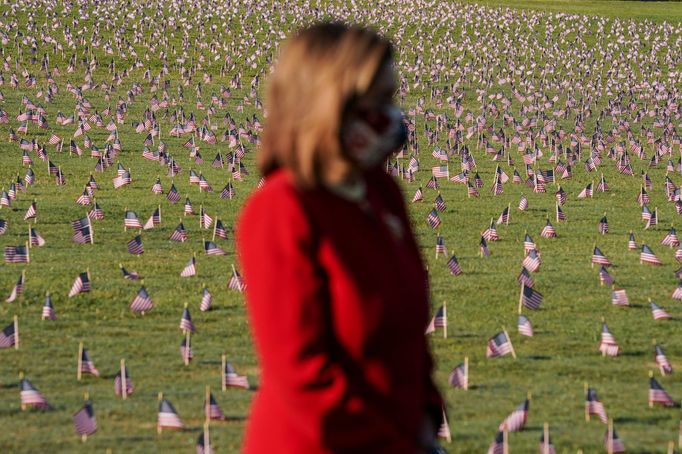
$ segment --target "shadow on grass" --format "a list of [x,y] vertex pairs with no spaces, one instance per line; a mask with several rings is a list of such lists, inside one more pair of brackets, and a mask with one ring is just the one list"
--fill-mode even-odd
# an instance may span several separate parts
[[543,360],[548,360],[552,359],[552,357],[544,355],[529,355],[531,356],[526,356],[525,358],[538,361]]

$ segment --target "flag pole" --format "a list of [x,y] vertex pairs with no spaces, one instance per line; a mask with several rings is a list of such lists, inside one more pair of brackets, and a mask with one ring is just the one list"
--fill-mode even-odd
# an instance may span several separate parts
[[607,444],[607,453],[609,454],[613,454],[613,420],[609,419],[608,423]]
[[188,330],[185,333],[185,338],[186,342],[185,343],[184,360],[184,365],[188,367],[190,360],[190,350],[191,346],[190,343],[191,339],[190,338],[191,334]]
[[[157,422],[157,435],[161,436],[163,430],[161,425]],[[163,399],[163,394],[164,393],[160,392],[158,394],[158,400],[160,403]]]
[[518,314],[521,314],[522,312],[522,307],[523,295],[524,285],[525,284],[521,283],[520,288],[520,293],[518,309]]
[[469,379],[468,374],[469,376],[469,361],[468,356],[465,356],[464,363],[464,373],[465,377],[464,388],[466,390],[468,390],[468,385]]
[[29,250],[32,246],[32,234],[30,221],[28,225],[29,240],[28,244]]
[[120,365],[121,387],[121,391],[123,400],[127,400],[127,387],[126,372],[125,359],[121,359],[120,361]]
[[514,359],[517,359],[517,357],[511,341],[511,339],[507,332],[505,327],[503,327],[503,331],[509,342],[512,355]]
[[216,217],[216,222],[215,220],[214,225],[212,237],[212,241],[216,241],[215,240],[217,225],[219,219],[220,218]]
[[549,445],[549,426],[547,422],[545,422],[543,426],[543,433],[544,437],[543,444],[543,454],[550,454]]
[[161,206],[159,203],[158,207],[159,217],[159,223],[161,223]]
[[[648,402],[649,406],[649,408],[653,408],[654,404],[653,399],[652,401],[650,397]],[[649,371],[648,376],[649,374],[649,378],[652,378],[653,376],[653,371]]]
[[[81,440],[84,444],[86,442],[88,437],[87,433],[83,433],[81,436]],[[89,399],[89,392],[87,389],[84,393],[84,401],[86,401],[86,403]]]
[[447,338],[447,311],[446,309],[447,305],[444,301],[443,308],[443,337],[444,339]]
[[668,446],[667,454],[674,454],[674,445],[675,445],[673,441],[669,441]]
[[77,371],[77,380],[80,381],[82,377],[82,365],[83,345],[83,341],[79,342],[78,352]]
[[210,385],[206,385],[205,388],[205,422],[206,426],[209,422],[210,418]]
[[30,263],[30,245],[29,247],[30,241],[29,241],[25,243],[26,245],[27,259],[27,263]]
[[[88,220],[88,224],[90,232],[90,243],[91,245],[94,244],[94,229],[92,225],[92,221],[87,213],[86,212],[86,217]],[[95,209],[96,207],[96,201],[97,200],[93,199],[95,203]]]
[[506,422],[503,426],[503,454],[509,454],[508,439],[508,428]]
[[226,365],[226,355],[222,353],[221,358],[221,369],[220,373],[221,381],[222,392],[226,391],[226,384],[224,378],[224,373]]
[[15,350],[18,350],[20,345],[19,329],[18,316],[14,314],[13,320],[14,324],[15,340]]

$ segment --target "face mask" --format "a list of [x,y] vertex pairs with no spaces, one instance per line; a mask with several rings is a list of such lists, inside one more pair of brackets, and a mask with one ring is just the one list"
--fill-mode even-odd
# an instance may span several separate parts
[[387,106],[377,112],[367,114],[353,120],[343,129],[344,143],[350,156],[364,169],[372,168],[382,163],[389,154],[401,146],[406,139],[407,134],[403,123],[401,110],[395,106]]

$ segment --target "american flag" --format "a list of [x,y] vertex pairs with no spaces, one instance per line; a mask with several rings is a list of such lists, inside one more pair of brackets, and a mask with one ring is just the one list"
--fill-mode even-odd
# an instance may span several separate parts
[[434,202],[435,209],[441,212],[445,211],[446,209],[446,204],[440,193],[436,196]]
[[504,434],[502,431],[498,431],[493,441],[488,449],[487,454],[505,454],[506,450],[504,444],[505,446],[504,439]]
[[438,189],[440,186],[437,180],[433,175],[429,180],[426,185],[427,188],[432,189]]
[[645,228],[645,229],[649,229],[649,228],[658,224],[657,208],[653,212],[651,212],[649,218],[646,223]]
[[204,241],[204,247],[206,255],[227,255],[227,252],[225,251],[221,248],[214,242],[209,240],[205,240],[207,241]]
[[[114,390],[116,395],[120,397],[123,393],[122,384],[122,377],[120,371],[116,376],[114,380]],[[129,376],[127,365],[125,368],[125,377],[126,391],[126,395],[131,395],[135,390],[133,383]]]
[[130,172],[127,169],[120,174],[112,180],[115,189],[117,189],[125,185],[131,184],[132,180]]
[[127,228],[139,228],[141,229],[143,227],[136,213],[132,211],[126,211],[124,217],[124,226]]
[[162,399],[159,404],[157,427],[161,428],[180,429],[184,429],[184,425],[172,404],[166,399]]
[[536,249],[536,245],[531,237],[526,232],[524,239],[524,252],[527,253],[531,251]]
[[163,193],[163,189],[160,178],[158,176],[157,179],[151,189],[151,192],[155,194],[161,194]]
[[212,303],[213,299],[211,294],[208,289],[209,288],[204,287],[202,290],[202,296],[200,304],[200,310],[203,312],[210,310]]
[[427,219],[427,224],[433,229],[437,228],[441,223],[441,220],[439,216],[437,211],[433,208],[430,213],[428,215],[426,221]]
[[143,285],[139,290],[137,294],[129,306],[132,311],[137,312],[147,312],[153,308],[153,302],[151,298]]
[[482,232],[482,236],[488,241],[498,241],[499,239],[496,228],[495,223],[491,220],[489,227],[484,231]]
[[204,406],[208,419],[215,420],[224,420],[225,416],[222,410],[218,404],[212,393],[209,393],[209,402],[204,401]]
[[447,255],[447,249],[445,245],[444,241],[441,235],[439,233],[436,238],[435,254],[437,258],[440,254]]
[[672,374],[673,370],[671,363],[668,360],[663,350],[657,343],[655,346],[655,361],[657,365],[658,365],[662,375],[668,375]]
[[91,401],[86,401],[83,407],[73,415],[73,419],[75,431],[78,435],[89,435],[97,431],[97,425]]
[[600,220],[598,226],[598,232],[603,235],[607,233],[608,233],[609,229],[607,217],[604,215]]
[[540,234],[542,237],[547,238],[554,238],[557,236],[556,231],[550,221],[547,218],[546,223],[546,224],[543,228]]
[[669,319],[671,318],[670,314],[661,307],[656,304],[656,303],[652,301],[650,302],[652,314],[654,320],[664,320]]
[[498,218],[496,222],[498,225],[508,223],[509,217],[509,207],[505,207],[504,209]]
[[30,263],[30,255],[29,250],[27,246],[6,246],[4,249],[4,261],[7,263]]
[[678,284],[677,288],[674,291],[672,295],[672,299],[681,300],[682,300],[682,282],[681,280]]
[[528,199],[523,195],[522,195],[519,202],[518,206],[518,210],[523,211],[525,211],[528,207]]
[[196,265],[195,267],[196,260],[194,256],[189,260],[189,261],[181,272],[180,275],[182,277],[189,277],[197,275],[196,270]]
[[52,408],[44,397],[33,385],[28,379],[22,378],[19,385],[20,389],[20,397],[22,408],[27,407],[45,410]]
[[200,210],[200,227],[204,229],[209,229],[212,224],[213,220],[207,213],[204,207],[202,206]]
[[432,176],[435,178],[449,178],[449,170],[448,165],[438,165],[440,166],[436,166],[432,167]]
[[525,398],[525,401],[521,404],[499,425],[498,430],[502,430],[506,427],[509,432],[516,432],[522,430],[525,425],[527,421],[528,414],[529,408],[529,400]]
[[599,271],[599,275],[600,281],[602,285],[613,285],[614,281],[613,277],[612,277],[604,266],[601,266]]
[[617,290],[613,289],[611,297],[611,301],[613,305],[624,306],[629,306],[629,300],[625,289],[621,289]]
[[540,454],[556,454],[556,451],[554,445],[552,444],[551,437],[547,436],[547,440],[545,443],[545,436],[544,432],[543,432],[540,437],[539,450]]
[[37,214],[37,206],[36,201],[33,201],[27,210],[24,217],[24,220],[32,219],[36,218]]
[[2,235],[6,233],[8,227],[8,223],[6,220],[0,219],[0,235]]
[[447,261],[447,266],[449,270],[452,275],[457,276],[462,274],[462,271],[460,266],[455,255],[454,255]]
[[543,299],[543,295],[532,288],[525,285],[521,286],[520,300],[520,304],[521,304],[529,309],[534,310],[539,309]]
[[615,428],[612,428],[612,431],[607,430],[605,437],[604,442],[605,447],[609,453],[618,453],[625,452],[625,448],[624,444],[618,435]]
[[202,174],[199,178],[199,187],[201,191],[212,192],[213,192],[213,188],[211,186]]
[[602,403],[598,398],[596,390],[588,387],[586,397],[585,410],[588,415],[594,415],[598,416],[602,423],[606,424],[608,421],[607,415],[604,407]]
[[180,195],[173,183],[166,197],[169,202],[173,203],[177,203],[180,199]]
[[143,228],[144,230],[148,230],[152,229],[157,226],[160,225],[161,221],[161,216],[160,207],[157,207],[150,217],[144,225]]
[[642,186],[636,200],[638,204],[643,205],[650,203],[650,198],[647,192]]
[[602,265],[606,267],[611,266],[612,264],[599,248],[595,246],[594,249],[591,262],[594,264]]
[[140,235],[136,235],[133,239],[128,242],[127,245],[128,252],[134,255],[140,255],[144,253],[144,249]]
[[197,440],[196,449],[196,454],[213,454],[213,450],[210,444],[210,440],[205,439],[205,432],[201,432]]
[[228,288],[234,290],[241,292],[245,290],[246,286],[241,276],[237,270],[233,266],[232,270],[232,274],[230,279],[228,283]]
[[171,235],[170,238],[171,241],[178,241],[183,242],[187,240],[188,236],[186,231],[182,222],[175,228],[175,229]]
[[668,393],[664,389],[656,379],[652,375],[649,380],[650,381],[649,396],[649,405],[658,404],[669,407],[675,406],[676,404]]
[[676,229],[672,226],[669,231],[660,243],[663,245],[672,247],[681,245],[676,234]]
[[87,188],[85,188],[80,196],[76,199],[75,203],[83,206],[92,204],[91,203],[91,199],[89,194]]
[[194,333],[196,330],[191,318],[191,316],[188,307],[184,307],[179,326],[183,332],[189,332]]
[[603,356],[617,356],[619,353],[619,346],[616,341],[615,338],[609,330],[605,322],[602,322],[601,336],[601,340],[599,345],[599,349]]
[[91,219],[100,220],[104,219],[104,212],[103,210],[97,202],[95,199],[93,208],[88,212],[88,218]]
[[442,409],[441,421],[438,428],[437,435],[439,438],[443,438],[449,442],[451,442],[451,433],[446,415],[444,409]]
[[533,287],[534,283],[534,281],[529,271],[524,267],[522,267],[522,269],[517,278],[517,282],[527,287]]
[[467,182],[467,193],[469,197],[479,197],[480,194],[479,193],[475,187],[469,182]]
[[18,296],[19,295],[23,293],[24,287],[25,274],[26,273],[22,272],[19,277],[16,284],[15,285],[12,290],[10,295],[5,301],[9,303],[15,301]]
[[42,317],[41,315],[42,320],[48,319],[49,320],[56,320],[56,317],[51,297],[48,292],[46,296],[44,304],[42,310]]
[[610,191],[609,190],[609,186],[605,179],[603,174],[601,174],[600,180],[597,186],[597,191],[604,192]]
[[589,198],[587,197],[591,198],[593,195],[592,183],[588,183],[584,189],[579,193],[577,197],[580,199]]
[[490,256],[490,252],[488,246],[487,247],[487,242],[484,236],[480,237],[479,245],[479,249],[481,256],[485,256],[486,257]]
[[468,374],[467,367],[465,363],[461,363],[453,369],[449,375],[448,382],[452,387],[463,389],[468,389]]
[[119,266],[122,272],[124,279],[131,280],[136,280],[140,279],[140,277],[138,273],[134,271],[130,272],[124,267],[120,264],[119,265]]
[[645,243],[642,247],[640,255],[640,263],[645,263],[653,265],[662,265],[662,262]]
[[17,338],[15,328],[15,324],[16,323],[12,322],[3,329],[0,333],[0,348],[8,348],[15,345]]
[[98,377],[101,375],[98,370],[95,366],[86,347],[82,349],[80,364],[81,363],[80,369],[81,373],[86,373],[91,374]]
[[446,310],[445,306],[440,306],[436,313],[430,322],[426,329],[425,333],[428,334],[435,332],[436,328],[441,328],[446,329],[447,323],[447,319]]
[[500,332],[491,338],[490,338],[487,344],[486,355],[489,358],[497,357],[506,355],[513,352],[513,348],[510,340],[505,332]]
[[636,243],[634,233],[632,232],[629,233],[628,248],[630,250],[634,250],[638,249],[638,247]]
[[35,174],[32,168],[29,167],[26,172],[24,179],[25,183],[30,186],[34,184],[35,180]]
[[649,221],[651,218],[652,214],[648,207],[645,204],[643,207],[642,205],[641,215],[641,219],[644,221]]
[[526,256],[522,262],[522,266],[526,268],[529,272],[536,272],[539,268],[541,264],[541,260],[539,254],[536,249],[531,249]]
[[193,354],[190,337],[188,336],[182,338],[180,345],[180,349],[179,349],[181,357],[183,361],[186,365],[193,359]]
[[529,319],[525,315],[519,314],[517,323],[518,329],[519,334],[524,336],[531,337],[533,336],[533,330],[532,325]]
[[215,236],[216,236],[222,239],[228,239],[228,235],[227,230],[220,219],[216,219],[216,224],[215,222],[214,230]]
[[223,377],[223,382],[224,386],[231,387],[236,387],[245,389],[249,389],[249,385],[247,376],[242,376],[238,375],[236,371],[230,362],[226,362],[225,365]]
[[89,272],[79,273],[72,286],[68,296],[71,297],[75,296],[81,293],[89,292],[91,287],[90,286]]
[[236,196],[236,192],[233,185],[232,185],[231,181],[228,181],[226,185],[224,187],[220,194],[220,198],[223,199],[227,199],[231,200],[232,199]]

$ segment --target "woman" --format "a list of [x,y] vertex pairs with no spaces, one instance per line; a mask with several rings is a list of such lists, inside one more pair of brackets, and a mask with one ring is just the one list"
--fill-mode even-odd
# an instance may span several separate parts
[[300,32],[284,46],[269,83],[266,104],[268,119],[259,154],[259,167],[267,182],[247,201],[238,225],[237,244],[247,290],[247,305],[262,370],[261,386],[252,407],[244,442],[245,453],[416,453],[431,450],[442,409],[441,398],[430,377],[432,363],[424,333],[428,314],[427,279],[398,186],[381,170],[387,156],[401,146],[406,136],[400,113],[393,103],[395,87],[391,45],[372,31],[338,24],[318,24]]

